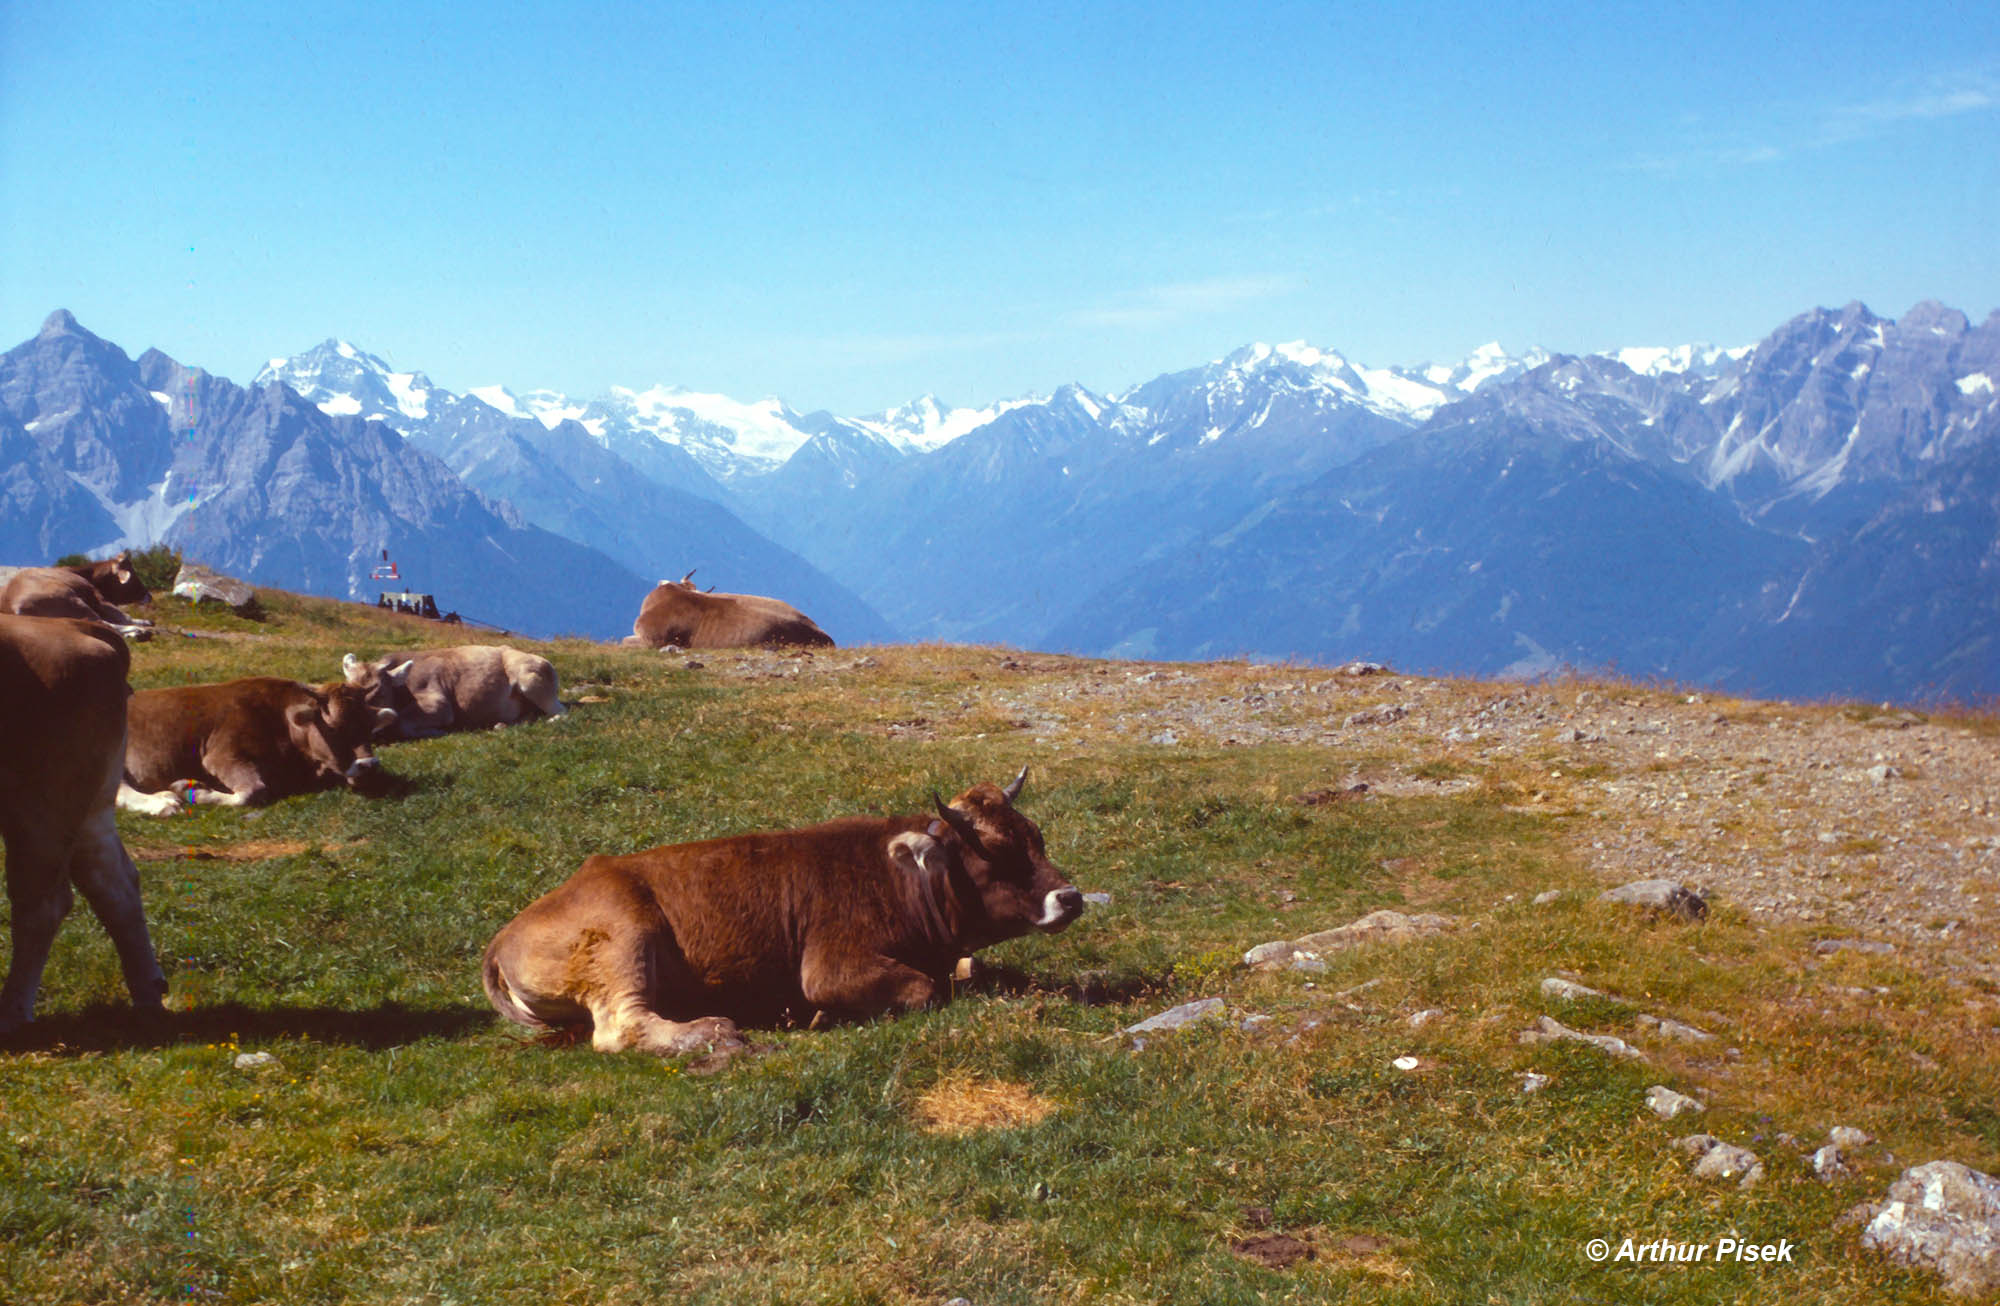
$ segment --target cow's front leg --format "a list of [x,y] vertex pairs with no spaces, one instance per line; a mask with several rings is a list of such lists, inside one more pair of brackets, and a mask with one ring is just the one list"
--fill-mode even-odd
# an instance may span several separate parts
[[929,975],[887,956],[841,957],[809,954],[802,969],[801,989],[808,1003],[822,1011],[862,1017],[915,1010],[935,1001],[938,986]]
[[190,805],[238,807],[261,805],[274,797],[256,767],[250,763],[234,759],[224,759],[211,756],[202,758],[202,765],[218,782],[217,787],[211,788],[194,781],[177,781],[173,787]]
[[745,1046],[735,1023],[724,1017],[704,1017],[684,1022],[671,1021],[657,1014],[637,995],[589,1004],[593,1022],[592,1047],[598,1052],[616,1052],[635,1049],[663,1056],[675,1056],[706,1049],[722,1053]]

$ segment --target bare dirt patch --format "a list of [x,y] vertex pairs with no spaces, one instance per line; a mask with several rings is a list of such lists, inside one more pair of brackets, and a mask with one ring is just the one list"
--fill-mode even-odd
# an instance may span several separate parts
[[918,1097],[917,1114],[927,1132],[960,1135],[993,1129],[1014,1128],[1037,1123],[1055,1111],[1055,1104],[1020,1083],[989,1079],[949,1078],[938,1083]]
[[1274,1270],[1286,1269],[1300,1261],[1312,1259],[1316,1254],[1311,1244],[1286,1233],[1270,1233],[1257,1235],[1233,1241],[1230,1248],[1238,1255]]
[[[178,861],[196,861],[256,862],[310,852],[319,845],[300,840],[252,840],[226,845],[184,845],[178,846],[126,845],[129,853],[136,862]],[[366,839],[325,846],[323,851],[334,855],[365,845]]]

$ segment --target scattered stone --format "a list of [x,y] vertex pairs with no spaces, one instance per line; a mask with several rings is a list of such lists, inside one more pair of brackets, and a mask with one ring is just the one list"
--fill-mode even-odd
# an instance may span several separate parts
[[225,575],[198,563],[183,563],[172,586],[172,593],[195,603],[210,602],[220,603],[241,614],[253,611],[257,602],[254,589],[247,583]]
[[1237,1254],[1271,1269],[1285,1269],[1301,1260],[1313,1259],[1314,1251],[1310,1244],[1284,1233],[1270,1233],[1237,1240],[1230,1245]]
[[1860,952],[1875,955],[1889,955],[1895,953],[1896,948],[1888,942],[1850,938],[1820,940],[1813,945],[1813,951],[1819,955],[1832,955],[1846,951]]
[[1329,968],[1327,963],[1316,953],[1306,950],[1296,950],[1291,957],[1287,969],[1305,973],[1325,973]]
[[1645,1101],[1646,1106],[1662,1119],[1671,1120],[1684,1113],[1700,1113],[1705,1109],[1701,1102],[1662,1085],[1654,1085],[1647,1090]]
[[1349,676],[1363,676],[1386,673],[1388,669],[1384,664],[1365,661],[1351,661],[1338,669],[1338,674]]
[[1161,1032],[1179,1029],[1208,1016],[1221,1013],[1226,1005],[1221,998],[1206,998],[1182,1004],[1157,1014],[1126,1028],[1123,1032],[1129,1035]]
[[1252,948],[1243,955],[1242,965],[1257,970],[1275,970],[1284,968],[1298,951],[1291,942],[1281,940],[1264,943]]
[[1110,905],[1113,900],[1112,895],[1107,892],[1088,892],[1083,895],[1084,903],[1101,906]]
[[1270,1015],[1262,1013],[1253,1013],[1243,1016],[1238,1022],[1238,1028],[1245,1032],[1253,1032],[1270,1023],[1273,1019]]
[[949,1299],[944,1303],[944,1306],[973,1306],[973,1303],[968,1299],[962,1296]]
[[1898,768],[1887,764],[1878,764],[1868,769],[1865,774],[1871,782],[1879,785],[1888,783],[1891,779],[1900,777],[1902,773]]
[[1946,1289],[1957,1295],[1982,1295],[2000,1290],[2000,1180],[1955,1162],[1940,1160],[1906,1170],[1890,1187],[1883,1204],[1871,1217],[1861,1236],[1861,1244],[1909,1265],[1934,1270],[1944,1277]]
[[1534,906],[1544,906],[1558,901],[1562,895],[1560,890],[1548,890],[1537,895],[1531,900]]
[[1523,1093],[1534,1093],[1539,1091],[1551,1082],[1548,1076],[1534,1072],[1522,1072],[1519,1077],[1520,1081],[1519,1090]]
[[1402,1071],[1409,1072],[1418,1069],[1422,1063],[1418,1057],[1406,1055],[1394,1059],[1391,1064],[1396,1068]]
[[1407,1023],[1413,1029],[1420,1028],[1431,1021],[1441,1017],[1445,1014],[1441,1009],[1428,1008],[1416,1012],[1409,1016]]
[[1743,1189],[1753,1186],[1763,1178],[1764,1172],[1760,1159],[1749,1149],[1726,1143],[1710,1134],[1699,1134],[1676,1140],[1673,1146],[1698,1158],[1693,1170],[1694,1177],[1702,1179],[1736,1180]]
[[1829,1142],[1845,1150],[1856,1150],[1873,1142],[1873,1137],[1860,1129],[1843,1126],[1835,1126],[1829,1132]]
[[[1243,965],[1254,970],[1307,969],[1324,969],[1323,954],[1375,941],[1400,942],[1436,934],[1457,925],[1456,918],[1434,914],[1409,915],[1385,908],[1369,914],[1346,925],[1289,940],[1271,941],[1252,948],[1243,955]],[[1303,965],[1296,959],[1299,954],[1308,954],[1317,967]]]
[[1832,1182],[1852,1173],[1846,1164],[1841,1150],[1836,1144],[1828,1144],[1813,1152],[1811,1159],[1811,1166],[1816,1177],[1823,1182]]
[[1666,1018],[1648,1014],[1641,1014],[1635,1020],[1641,1027],[1661,1036],[1684,1042],[1711,1042],[1715,1036],[1696,1027]]
[[1150,742],[1156,745],[1171,746],[1178,744],[1179,740],[1175,732],[1170,729],[1159,732],[1151,737]]
[[1540,989],[1543,996],[1563,1001],[1571,1001],[1589,998],[1603,998],[1607,995],[1598,990],[1564,978],[1552,976],[1544,978],[1541,982]]
[[1379,707],[1361,710],[1350,714],[1344,721],[1344,726],[1351,727],[1394,723],[1409,715],[1412,705],[1385,705]]
[[689,670],[699,670],[705,668],[705,663],[697,659],[690,658],[683,665],[684,669]]
[[1538,1045],[1564,1041],[1578,1041],[1594,1046],[1620,1059],[1645,1061],[1645,1055],[1625,1041],[1614,1036],[1586,1034],[1568,1027],[1544,1015],[1535,1029],[1522,1031],[1518,1039],[1522,1044]]
[[1615,902],[1689,920],[1705,917],[1707,905],[1704,899],[1678,882],[1670,879],[1660,878],[1633,882],[1607,891],[1599,895],[1599,901]]
[[255,1052],[239,1053],[234,1060],[234,1067],[239,1070],[257,1070],[275,1067],[279,1064],[278,1059],[271,1052]]

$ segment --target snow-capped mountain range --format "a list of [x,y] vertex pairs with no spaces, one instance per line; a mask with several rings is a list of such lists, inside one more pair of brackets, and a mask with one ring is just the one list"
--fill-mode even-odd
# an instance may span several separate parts
[[[513,390],[503,385],[478,386],[459,394],[442,391],[422,371],[401,371],[346,340],[332,339],[294,356],[270,359],[251,381],[254,386],[281,381],[330,415],[382,420],[395,428],[420,427],[469,398],[510,418],[537,420],[550,429],[572,420],[608,449],[636,435],[683,448],[722,484],[775,471],[809,441],[833,428],[876,436],[901,454],[929,453],[1017,408],[1050,403],[1050,395],[1021,396],[976,407],[955,407],[929,393],[885,412],[853,417],[799,413],[774,396],[752,401],[661,384],[639,389],[613,385],[604,395],[582,400],[548,389]],[[1339,353],[1294,341],[1277,345],[1253,343],[1199,370],[1216,385],[1244,390],[1274,378],[1302,389],[1316,389],[1402,423],[1420,423],[1445,404],[1466,398],[1487,382],[1512,377],[1549,360],[1544,349],[1509,355],[1497,342],[1483,346],[1458,365],[1376,369],[1351,363]],[[1614,357],[1646,375],[1699,370],[1728,355],[1704,345],[1624,350]],[[1112,413],[1111,424],[1129,426],[1144,422],[1146,412],[1118,415],[1146,386],[1105,397],[1071,386],[1082,402]]]
[[[1259,344],[1106,396],[1075,385],[973,409],[926,397],[884,413],[849,418],[658,385],[586,398],[492,385],[457,395],[339,339],[267,365],[247,391],[211,387],[203,412],[232,413],[209,454],[165,440],[188,370],[150,353],[139,367],[59,313],[0,371],[0,543],[16,557],[168,538],[251,560],[258,580],[351,590],[375,539],[439,540],[430,557],[492,556],[470,531],[541,531],[594,552],[605,587],[589,628],[613,623],[623,587],[703,566],[704,579],[797,602],[847,639],[946,638],[1150,656],[1382,657],[1417,667],[1495,675],[1594,665],[1769,693],[1897,695],[2000,693],[2000,313],[1975,326],[1959,311],[1927,302],[1892,321],[1856,304],[1802,313],[1748,348],[1633,348],[1580,357],[1485,347],[1457,365],[1374,369],[1307,343]],[[427,489],[374,500],[348,532],[340,506],[376,477]],[[525,579],[482,592],[527,613],[539,601]]]

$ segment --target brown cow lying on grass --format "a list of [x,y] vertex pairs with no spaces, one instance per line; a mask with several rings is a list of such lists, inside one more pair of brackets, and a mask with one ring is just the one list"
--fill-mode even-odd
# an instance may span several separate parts
[[0,745],[0,836],[6,845],[6,885],[12,911],[12,950],[5,987],[0,990],[0,1033],[31,1021],[42,974],[58,927],[73,903],[72,885],[80,891],[113,940],[135,1007],[160,1009],[167,986],[149,939],[141,901],[139,875],[117,834],[112,803],[123,767],[130,653],[119,637],[99,623],[0,615],[0,721],[6,724]]
[[129,553],[121,553],[112,559],[80,566],[23,568],[0,586],[0,613],[45,617],[60,617],[103,622],[130,639],[151,639],[151,621],[130,616],[115,604],[148,601],[152,595],[130,566]]
[[736,1022],[769,1024],[790,1017],[858,1017],[909,1010],[949,996],[949,977],[962,955],[1033,930],[1060,931],[1082,913],[1083,896],[1047,858],[1039,828],[1015,808],[1026,769],[1005,789],[981,783],[930,816],[844,819],[799,830],[761,833],[589,858],[568,881],[528,906],[497,934],[484,954],[483,983],[492,1005],[510,1020],[540,1031],[589,1028],[597,1051],[640,1049],[665,1055],[741,1045]]
[[704,648],[800,646],[832,647],[835,641],[797,609],[782,601],[762,596],[727,593],[703,593],[694,586],[691,571],[678,582],[662,581],[646,596],[634,625],[634,634],[622,640],[626,646]]
[[382,778],[369,741],[376,727],[394,722],[393,710],[369,708],[360,689],[339,682],[315,686],[260,676],[227,682],[141,691],[131,695],[123,784],[117,794],[119,806],[159,816],[175,810],[179,793],[190,803],[232,806],[260,804],[289,795],[345,785],[365,794],[378,790]]
[[342,660],[346,682],[361,689],[371,707],[395,709],[396,721],[376,729],[378,741],[432,737],[454,730],[481,729],[564,715],[566,710],[558,698],[558,675],[547,658],[507,647],[474,645],[420,651],[405,657],[391,654],[367,663],[350,654]]

